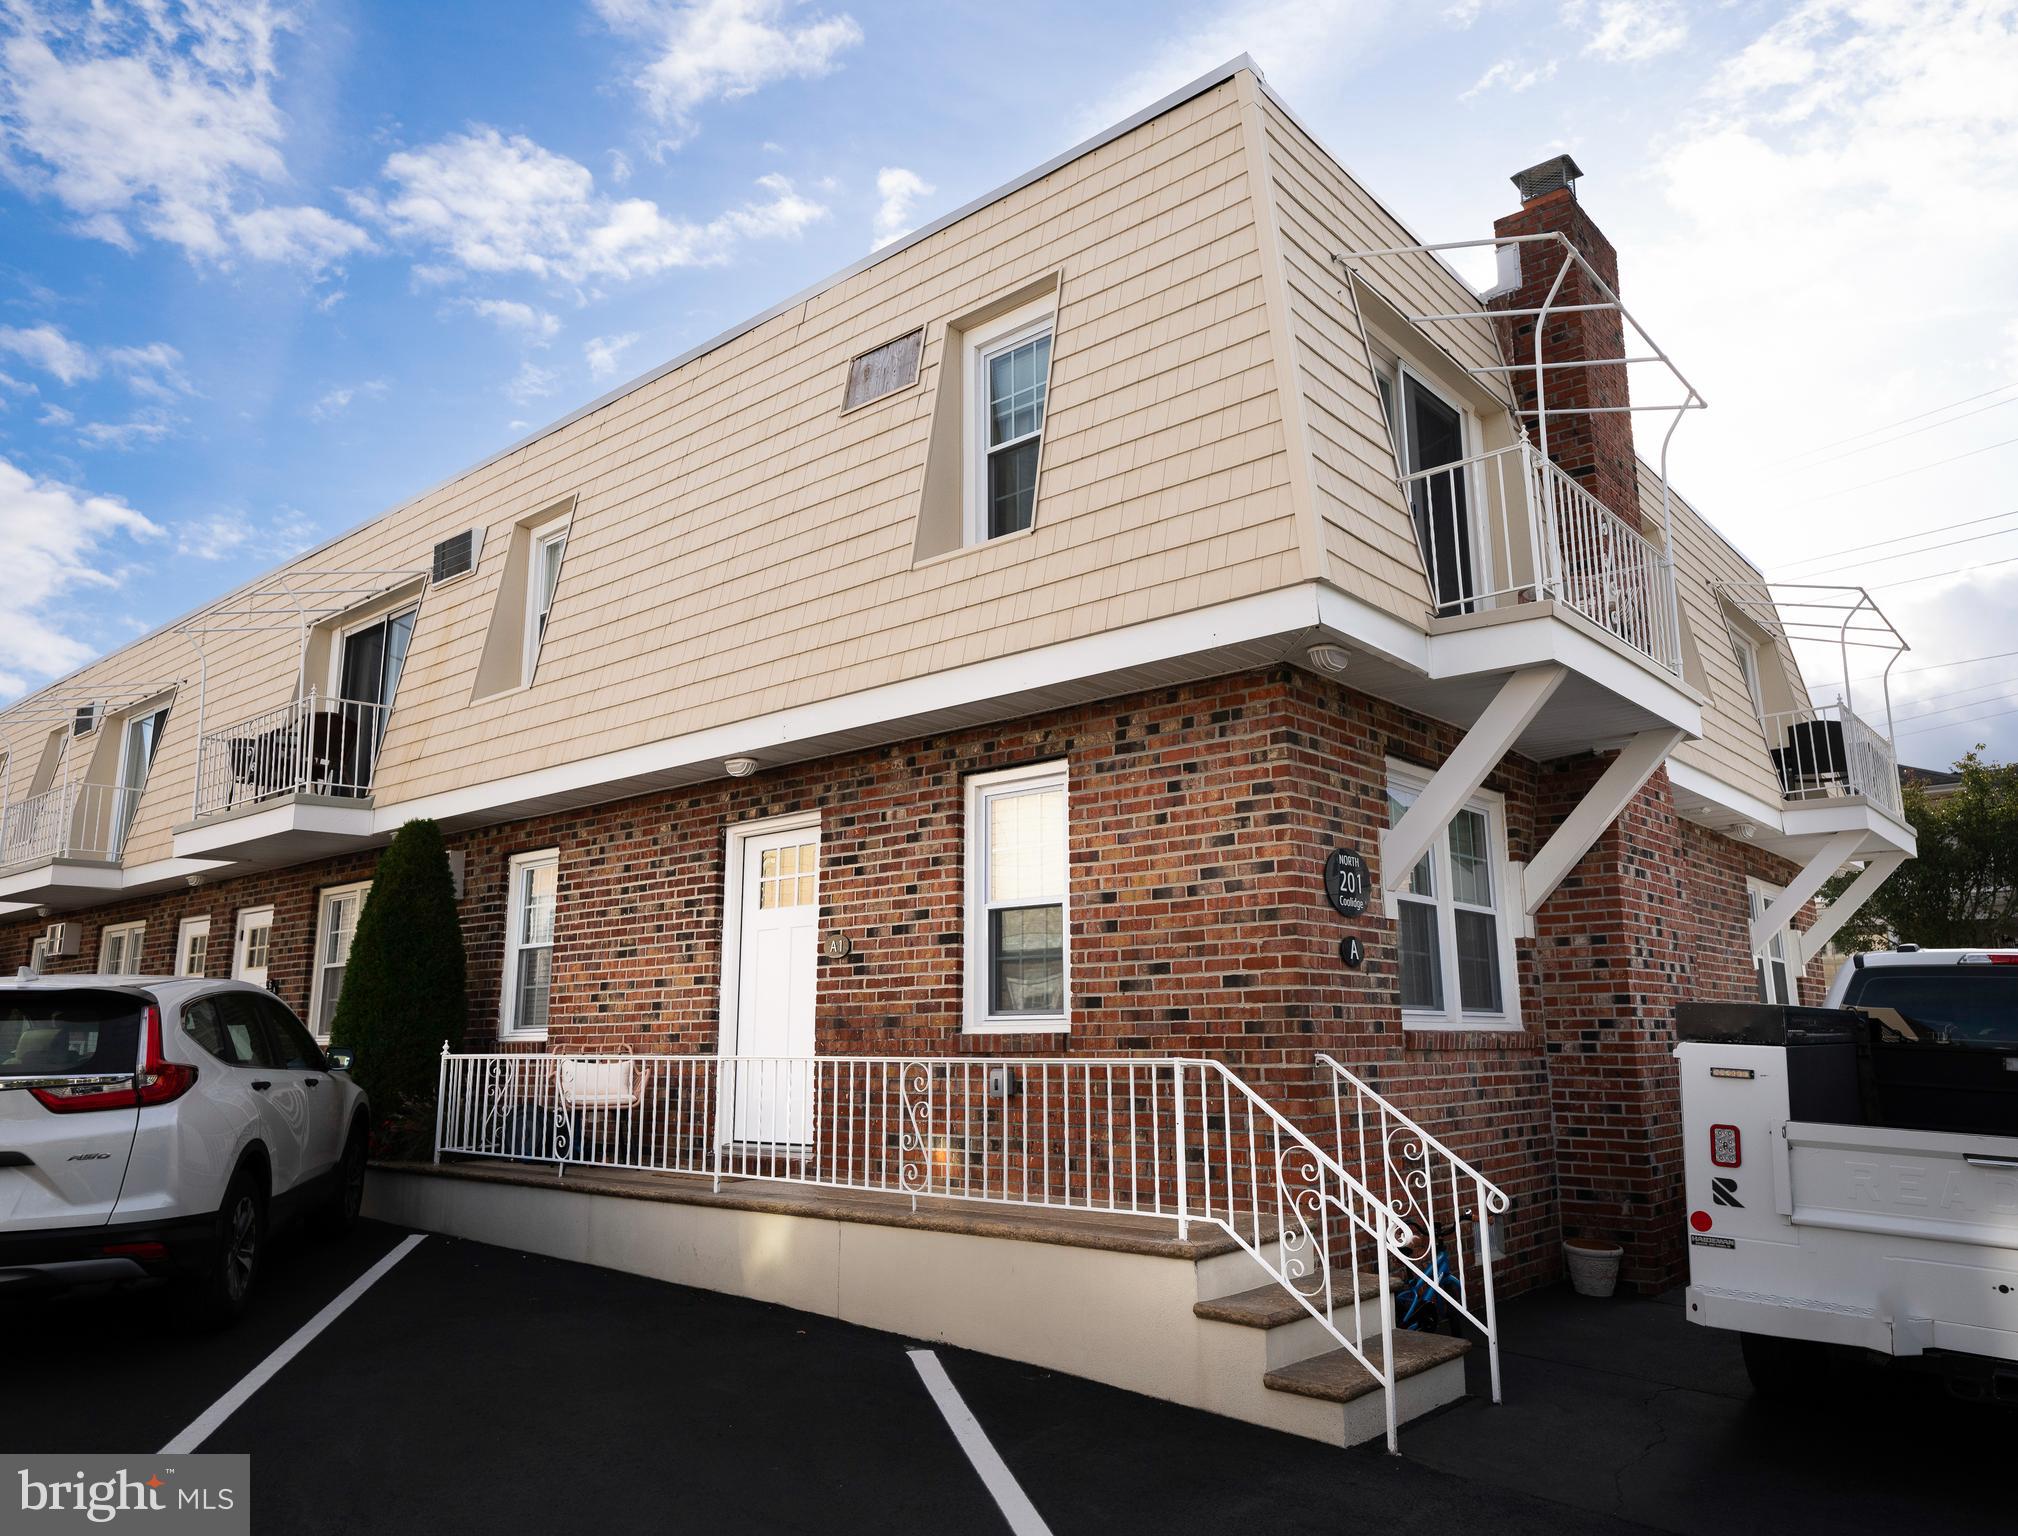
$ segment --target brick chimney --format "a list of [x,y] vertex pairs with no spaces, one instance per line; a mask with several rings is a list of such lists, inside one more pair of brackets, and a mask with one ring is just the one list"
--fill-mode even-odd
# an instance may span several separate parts
[[[1548,409],[1627,405],[1629,399],[1623,321],[1615,310],[1550,313],[1542,343],[1543,363],[1604,358],[1621,359],[1618,367],[1581,367],[1545,372]],[[1547,434],[1550,457],[1604,504],[1637,529],[1640,524],[1631,416],[1618,413],[1550,417]],[[1495,221],[1497,237],[1560,233],[1570,240],[1615,293],[1619,293],[1616,251],[1578,202],[1575,185],[1582,172],[1566,153],[1512,176],[1524,200],[1520,210]],[[1491,309],[1534,309],[1542,306],[1567,256],[1558,246],[1536,242],[1501,248],[1502,288],[1487,301]],[[1534,347],[1537,316],[1520,314],[1496,322],[1519,413],[1535,409]],[[1605,302],[1582,268],[1573,266],[1554,298],[1555,309]],[[1535,442],[1542,436],[1535,415],[1518,416]]]

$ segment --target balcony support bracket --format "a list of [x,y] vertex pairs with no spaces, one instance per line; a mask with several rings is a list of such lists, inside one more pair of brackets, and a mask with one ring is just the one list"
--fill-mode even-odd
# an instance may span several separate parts
[[1396,825],[1382,833],[1379,841],[1384,907],[1390,917],[1399,919],[1398,891],[1406,875],[1477,791],[1568,675],[1566,667],[1550,663],[1513,672]]
[[1789,883],[1781,894],[1773,899],[1750,925],[1751,952],[1755,958],[1765,956],[1774,935],[1790,925],[1791,918],[1817,895],[1823,885],[1855,856],[1866,834],[1855,829],[1833,835]]
[[1807,931],[1790,933],[1790,960],[1797,971],[1804,970],[1823,948],[1862,907],[1885,881],[1906,861],[1907,855],[1901,851],[1876,855],[1866,861],[1864,869],[1839,897],[1820,912],[1815,923]]
[[1525,913],[1532,918],[1686,735],[1680,728],[1660,728],[1636,733],[1625,745],[1526,867],[1522,877],[1522,896]]

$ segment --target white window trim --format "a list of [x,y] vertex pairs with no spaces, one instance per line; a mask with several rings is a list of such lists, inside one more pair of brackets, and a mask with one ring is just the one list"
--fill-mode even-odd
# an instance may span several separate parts
[[1734,659],[1740,673],[1741,680],[1756,716],[1763,724],[1765,716],[1758,644],[1748,637],[1733,630],[1731,636]]
[[[520,1029],[515,1024],[518,960],[524,945],[523,910],[518,893],[519,877],[523,871],[550,865],[558,872],[559,854],[557,847],[512,856],[508,862],[507,901],[507,929],[500,989],[499,1038],[510,1040],[545,1040],[550,1032],[546,1028]],[[546,947],[551,951],[555,946],[550,942]],[[556,886],[556,907],[559,900]]]
[[[1070,1033],[1072,1004],[1070,857],[1071,800],[1068,763],[1053,759],[969,777],[966,782],[965,853],[965,1003],[963,1032],[971,1035]],[[987,803],[994,793],[1005,789],[1023,791],[1054,785],[1065,796],[1063,824],[1066,830],[1066,890],[1061,892],[1063,1013],[1052,1015],[993,1015],[989,1009],[987,925],[988,853]]]
[[[324,952],[327,909],[332,900],[354,893],[367,897],[373,881],[362,881],[324,888],[318,893],[315,914],[309,1011],[305,1022],[316,1040],[326,1043],[329,1036],[316,1030],[315,1023],[321,1016],[321,999],[327,962]],[[359,914],[361,918],[363,904],[360,900]]]
[[116,971],[109,969],[107,965],[108,948],[112,939],[118,935],[122,941],[122,953],[137,957],[140,951],[137,947],[129,951],[125,949],[125,939],[129,934],[143,943],[146,925],[144,921],[109,924],[100,930],[99,974],[141,975],[138,965]]
[[[1455,888],[1451,875],[1447,826],[1439,832],[1430,847],[1445,1007],[1441,1010],[1403,1007],[1402,1020],[1405,1030],[1436,1031],[1515,1032],[1523,1029],[1514,929],[1516,916],[1508,907],[1511,888],[1504,795],[1483,788],[1461,807],[1486,816],[1500,976],[1502,1009],[1494,1011],[1465,1009],[1462,1005],[1458,971]],[[1424,792],[1432,775],[1414,765],[1390,759],[1386,764],[1388,789],[1410,802]],[[1405,881],[1408,872],[1400,871],[1394,878]],[[1398,968],[1399,927],[1396,931]]]
[[47,958],[48,940],[46,936],[37,936],[31,943],[28,965],[33,973],[42,974]]
[[[565,550],[571,527],[571,516],[560,517],[529,529],[522,658],[522,681],[528,687],[534,680],[544,637],[538,622],[539,573],[543,554],[548,547],[556,543],[561,545],[561,565],[565,565]],[[555,577],[557,598],[559,570]]]
[[[392,621],[410,614],[414,615],[417,623],[419,602],[402,603],[337,626],[331,644],[325,697],[332,700],[340,699],[343,662],[348,639],[364,629],[384,624],[389,627]],[[390,708],[388,700],[381,708]]]
[[[122,714],[118,726],[118,754],[115,768],[111,828],[113,848],[123,854],[125,840],[137,816],[138,804],[144,793],[152,762],[140,765],[138,782],[132,785],[132,801],[129,805],[126,793],[131,754],[133,724],[156,715],[164,717],[157,731],[166,729],[166,716],[172,705],[172,695],[164,694]],[[152,755],[158,755],[160,744],[157,734]]]
[[[240,942],[248,927],[247,919],[256,919],[264,915],[268,932],[269,953],[267,969],[270,975],[272,932],[275,908],[269,904],[239,910],[234,914],[233,929],[233,944],[230,975],[232,979],[242,979],[245,966],[244,945]],[[250,926],[258,926],[256,922]]]
[[178,925],[174,966],[174,974],[181,978],[192,975],[186,968],[188,947],[191,938],[200,932],[206,940],[205,975],[210,974],[211,958],[208,943],[212,929],[212,922],[209,915],[184,917]]
[[964,539],[969,546],[991,543],[987,530],[988,508],[986,490],[988,405],[985,366],[990,357],[1049,332],[1053,337],[1052,351],[1046,367],[1044,424],[1039,429],[1039,481],[1033,484],[1033,528],[1037,501],[1041,493],[1041,441],[1050,424],[1049,368],[1056,355],[1055,319],[1056,295],[1049,295],[962,333],[961,362],[967,401],[963,427]]
[[[1755,972],[1761,1000],[1772,1001],[1767,976],[1770,969],[1777,965],[1785,981],[1787,1004],[1799,1003],[1799,978],[1791,964],[1790,927],[1783,926],[1769,937],[1765,952],[1753,954]],[[1747,920],[1754,920],[1771,906],[1772,902],[1784,893],[1783,888],[1753,877],[1747,877]]]

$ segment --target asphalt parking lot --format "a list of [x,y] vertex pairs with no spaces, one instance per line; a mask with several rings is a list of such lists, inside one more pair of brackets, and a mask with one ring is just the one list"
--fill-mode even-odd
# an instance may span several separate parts
[[[418,1243],[210,1432],[201,1449],[250,1452],[257,1532],[1002,1531],[1012,1528],[914,1362],[911,1341],[779,1308],[433,1235]],[[1471,1400],[1403,1430],[1403,1456],[1339,1451],[1036,1369],[944,1348],[934,1350],[949,1383],[1041,1523],[1053,1532],[1326,1531],[1373,1526],[1399,1533],[1482,1527],[1496,1532],[2010,1530],[2009,1416],[1965,1410],[1927,1392],[1849,1391],[1802,1418],[1752,1402],[1727,1342],[1685,1327],[1671,1302],[1594,1305],[1552,1293],[1508,1307],[1507,1405]],[[10,1450],[155,1452],[171,1442],[405,1239],[399,1230],[366,1222],[342,1242],[276,1241],[263,1293],[239,1328],[209,1338],[179,1333],[159,1298],[140,1293],[66,1297],[9,1320],[9,1379],[0,1438]]]

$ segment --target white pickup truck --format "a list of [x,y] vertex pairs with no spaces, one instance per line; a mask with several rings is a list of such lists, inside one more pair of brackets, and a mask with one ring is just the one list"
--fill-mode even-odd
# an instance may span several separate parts
[[1959,1395],[2018,1404],[2018,951],[1906,951],[1861,955],[1837,977],[1825,1010],[1765,1005],[1685,1004],[1678,1010],[1691,1280],[1685,1301],[1690,1322],[1739,1331],[1754,1387],[1779,1395],[1813,1388],[1830,1346],[1847,1346],[1941,1370]]

